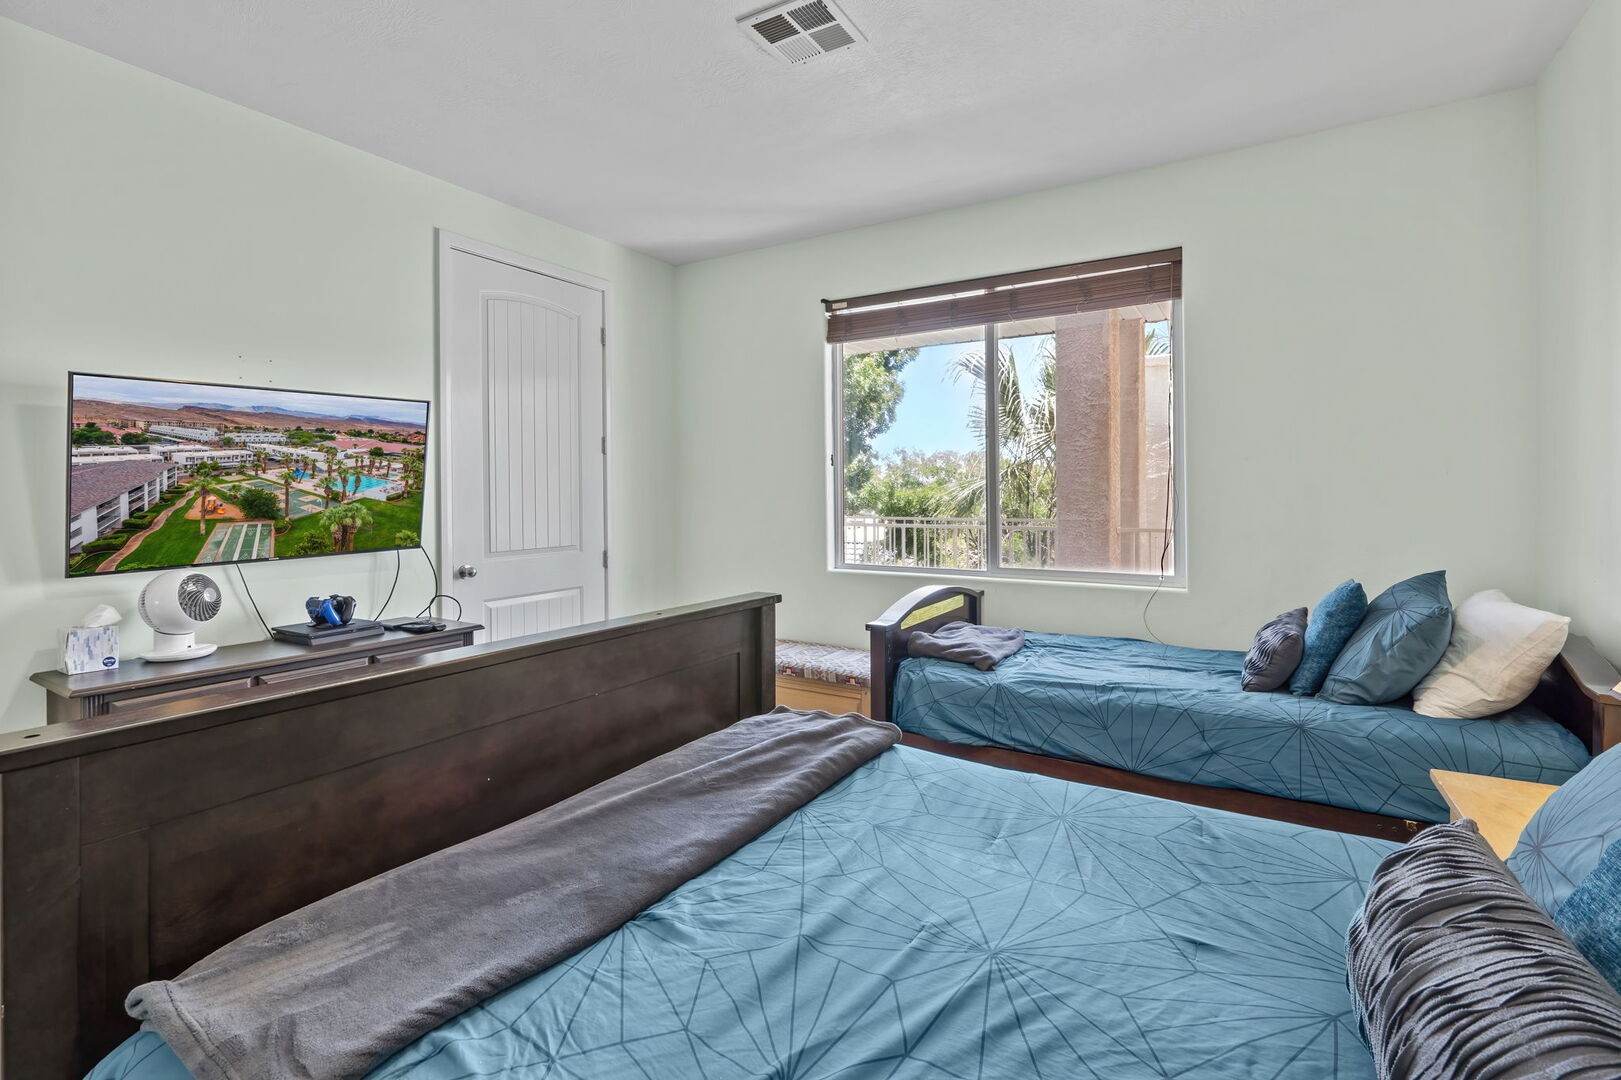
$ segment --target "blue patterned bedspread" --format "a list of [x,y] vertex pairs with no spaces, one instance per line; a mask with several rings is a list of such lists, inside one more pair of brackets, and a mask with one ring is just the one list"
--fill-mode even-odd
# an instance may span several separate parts
[[[491,999],[403,1050],[371,1075],[389,1080],[653,1078],[663,1080],[796,1077],[1028,1080],[1032,1078],[1358,1080],[1375,1076],[1370,1055],[1357,1035],[1344,975],[1345,932],[1373,868],[1395,845],[1013,772],[900,746],[868,764],[711,871],[685,884],[606,939]],[[186,1072],[155,1034],[141,1032],[93,1071],[92,1080],[181,1080]]]
[[1246,693],[1239,688],[1243,653],[1158,645],[1138,640],[1035,633],[1027,635],[1027,647],[987,673],[946,661],[910,658],[901,664],[895,687],[894,722],[908,732],[958,744],[989,745],[1102,765],[1167,779],[1238,789],[1427,822],[1445,822],[1449,814],[1428,776],[1432,768],[1558,784],[1585,765],[1590,756],[1574,734],[1529,705],[1493,718],[1470,720],[1431,719],[1403,707],[1348,706],[1283,693]]

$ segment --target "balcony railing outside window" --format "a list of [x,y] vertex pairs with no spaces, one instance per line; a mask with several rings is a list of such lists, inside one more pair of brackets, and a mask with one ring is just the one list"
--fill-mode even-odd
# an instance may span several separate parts
[[[860,515],[845,518],[842,556],[844,564],[922,569],[979,570],[984,568],[984,522],[978,517],[884,517]],[[1056,544],[1058,523],[1051,519],[1004,519],[1001,540],[1002,565],[1007,568],[1040,570],[1059,569]],[[1121,570],[1154,575],[1174,563],[1166,529],[1126,528],[1117,531]]]

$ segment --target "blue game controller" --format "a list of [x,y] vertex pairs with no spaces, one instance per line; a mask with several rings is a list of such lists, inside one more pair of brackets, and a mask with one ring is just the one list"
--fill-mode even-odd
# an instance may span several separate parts
[[313,626],[327,626],[338,627],[346,625],[353,619],[357,604],[353,597],[336,594],[327,597],[311,597],[306,600],[306,611]]

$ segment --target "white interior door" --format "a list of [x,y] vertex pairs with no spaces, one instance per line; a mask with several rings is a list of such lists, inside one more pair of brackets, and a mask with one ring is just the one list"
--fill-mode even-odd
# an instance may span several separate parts
[[441,245],[441,418],[439,427],[444,479],[440,494],[444,589],[462,603],[465,618],[485,624],[484,640],[495,641],[606,618],[606,576],[603,291],[446,243]]

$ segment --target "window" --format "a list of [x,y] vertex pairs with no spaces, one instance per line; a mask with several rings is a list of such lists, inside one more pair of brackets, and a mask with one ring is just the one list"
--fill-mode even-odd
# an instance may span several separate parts
[[838,567],[1126,581],[1181,580],[1176,470],[1175,361],[1181,280],[1179,249],[930,287],[825,302],[835,390],[834,562]]

